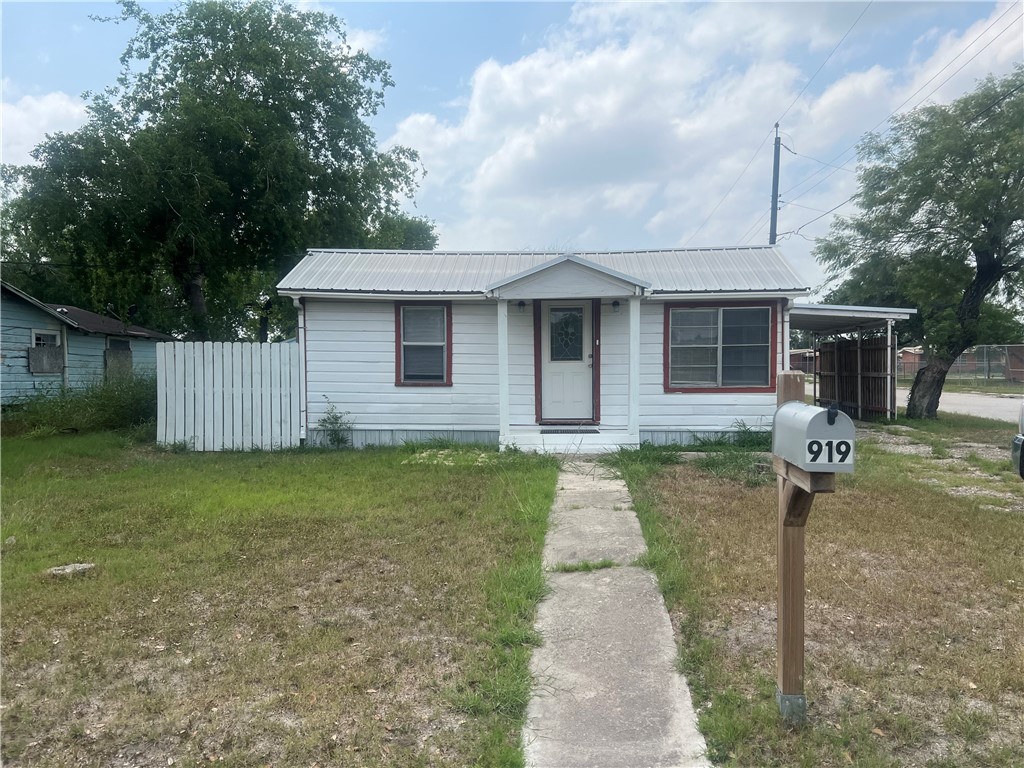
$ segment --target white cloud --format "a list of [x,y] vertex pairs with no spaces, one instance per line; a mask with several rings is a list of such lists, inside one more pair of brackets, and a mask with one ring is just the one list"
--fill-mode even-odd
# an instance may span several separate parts
[[[694,233],[741,172],[779,114],[793,101],[817,66],[855,20],[862,7],[839,4],[712,4],[582,3],[575,6],[567,23],[552,30],[541,47],[513,62],[483,61],[475,70],[460,117],[447,121],[433,114],[412,114],[387,141],[417,148],[428,174],[418,196],[419,209],[438,220],[442,248],[522,248],[570,244],[580,248],[616,248],[737,243],[761,217],[764,225],[752,231],[760,243],[766,235],[771,166],[770,140],[729,197],[694,238]],[[833,154],[854,145],[863,132],[878,123],[1009,6],[1004,5],[966,31],[923,31],[896,57],[886,50],[865,64],[863,55],[826,68],[793,106],[784,124],[788,143],[804,154],[828,161]],[[987,72],[1005,73],[1020,56],[1020,34],[1010,31],[931,97],[948,101],[971,88],[975,78]],[[827,211],[856,190],[854,174],[835,172],[811,192],[806,190],[826,172],[792,193],[803,206]],[[859,44],[892,45],[884,36],[888,25],[922,15],[922,8],[884,5],[864,16]],[[821,278],[806,241],[789,235],[785,247],[798,268],[816,282]],[[806,158],[785,158],[783,189],[823,167]],[[780,212],[780,231],[792,230],[819,214],[793,205]],[[986,37],[919,95],[919,99],[986,43]],[[825,217],[800,234],[823,234],[831,217]]]
[[5,164],[25,164],[33,162],[28,153],[50,133],[75,130],[85,122],[87,115],[85,103],[79,98],[58,91],[41,95],[23,95],[14,99],[12,92],[17,90],[5,80],[3,86],[2,123],[0,127],[0,156]]
[[384,44],[386,40],[386,36],[384,30],[363,29],[348,27],[346,29],[346,40],[350,47],[355,51],[361,50],[371,54],[379,50]]

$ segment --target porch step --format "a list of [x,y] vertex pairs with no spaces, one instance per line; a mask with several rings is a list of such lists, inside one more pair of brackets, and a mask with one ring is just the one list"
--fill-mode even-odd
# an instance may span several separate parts
[[639,439],[624,430],[574,429],[544,429],[537,427],[514,429],[499,439],[501,449],[512,448],[543,453],[572,454],[589,454],[615,451],[622,447],[639,447]]

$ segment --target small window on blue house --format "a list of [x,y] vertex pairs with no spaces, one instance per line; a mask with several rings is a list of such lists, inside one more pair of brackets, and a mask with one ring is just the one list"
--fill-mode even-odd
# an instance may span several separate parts
[[62,373],[64,368],[63,351],[60,345],[60,331],[42,330],[32,330],[32,345],[28,350],[29,372],[35,375],[58,374]]
[[33,331],[33,347],[56,347],[60,345],[60,336],[58,332],[44,331]]
[[451,386],[451,304],[432,305],[420,304],[398,304],[396,308],[396,384],[402,386]]

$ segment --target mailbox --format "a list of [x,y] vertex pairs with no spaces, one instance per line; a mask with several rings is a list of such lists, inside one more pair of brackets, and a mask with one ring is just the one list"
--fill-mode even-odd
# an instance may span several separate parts
[[785,403],[777,409],[773,424],[772,453],[807,472],[838,473],[849,473],[853,471],[855,454],[855,433],[853,421],[835,406],[826,409],[794,401]]

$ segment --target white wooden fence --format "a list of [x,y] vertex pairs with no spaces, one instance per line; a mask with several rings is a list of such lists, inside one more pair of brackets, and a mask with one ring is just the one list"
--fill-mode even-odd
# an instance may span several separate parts
[[157,373],[158,401],[157,442],[166,445],[183,444],[197,451],[272,449],[298,445],[303,408],[298,344],[195,342],[169,342],[157,344]]

